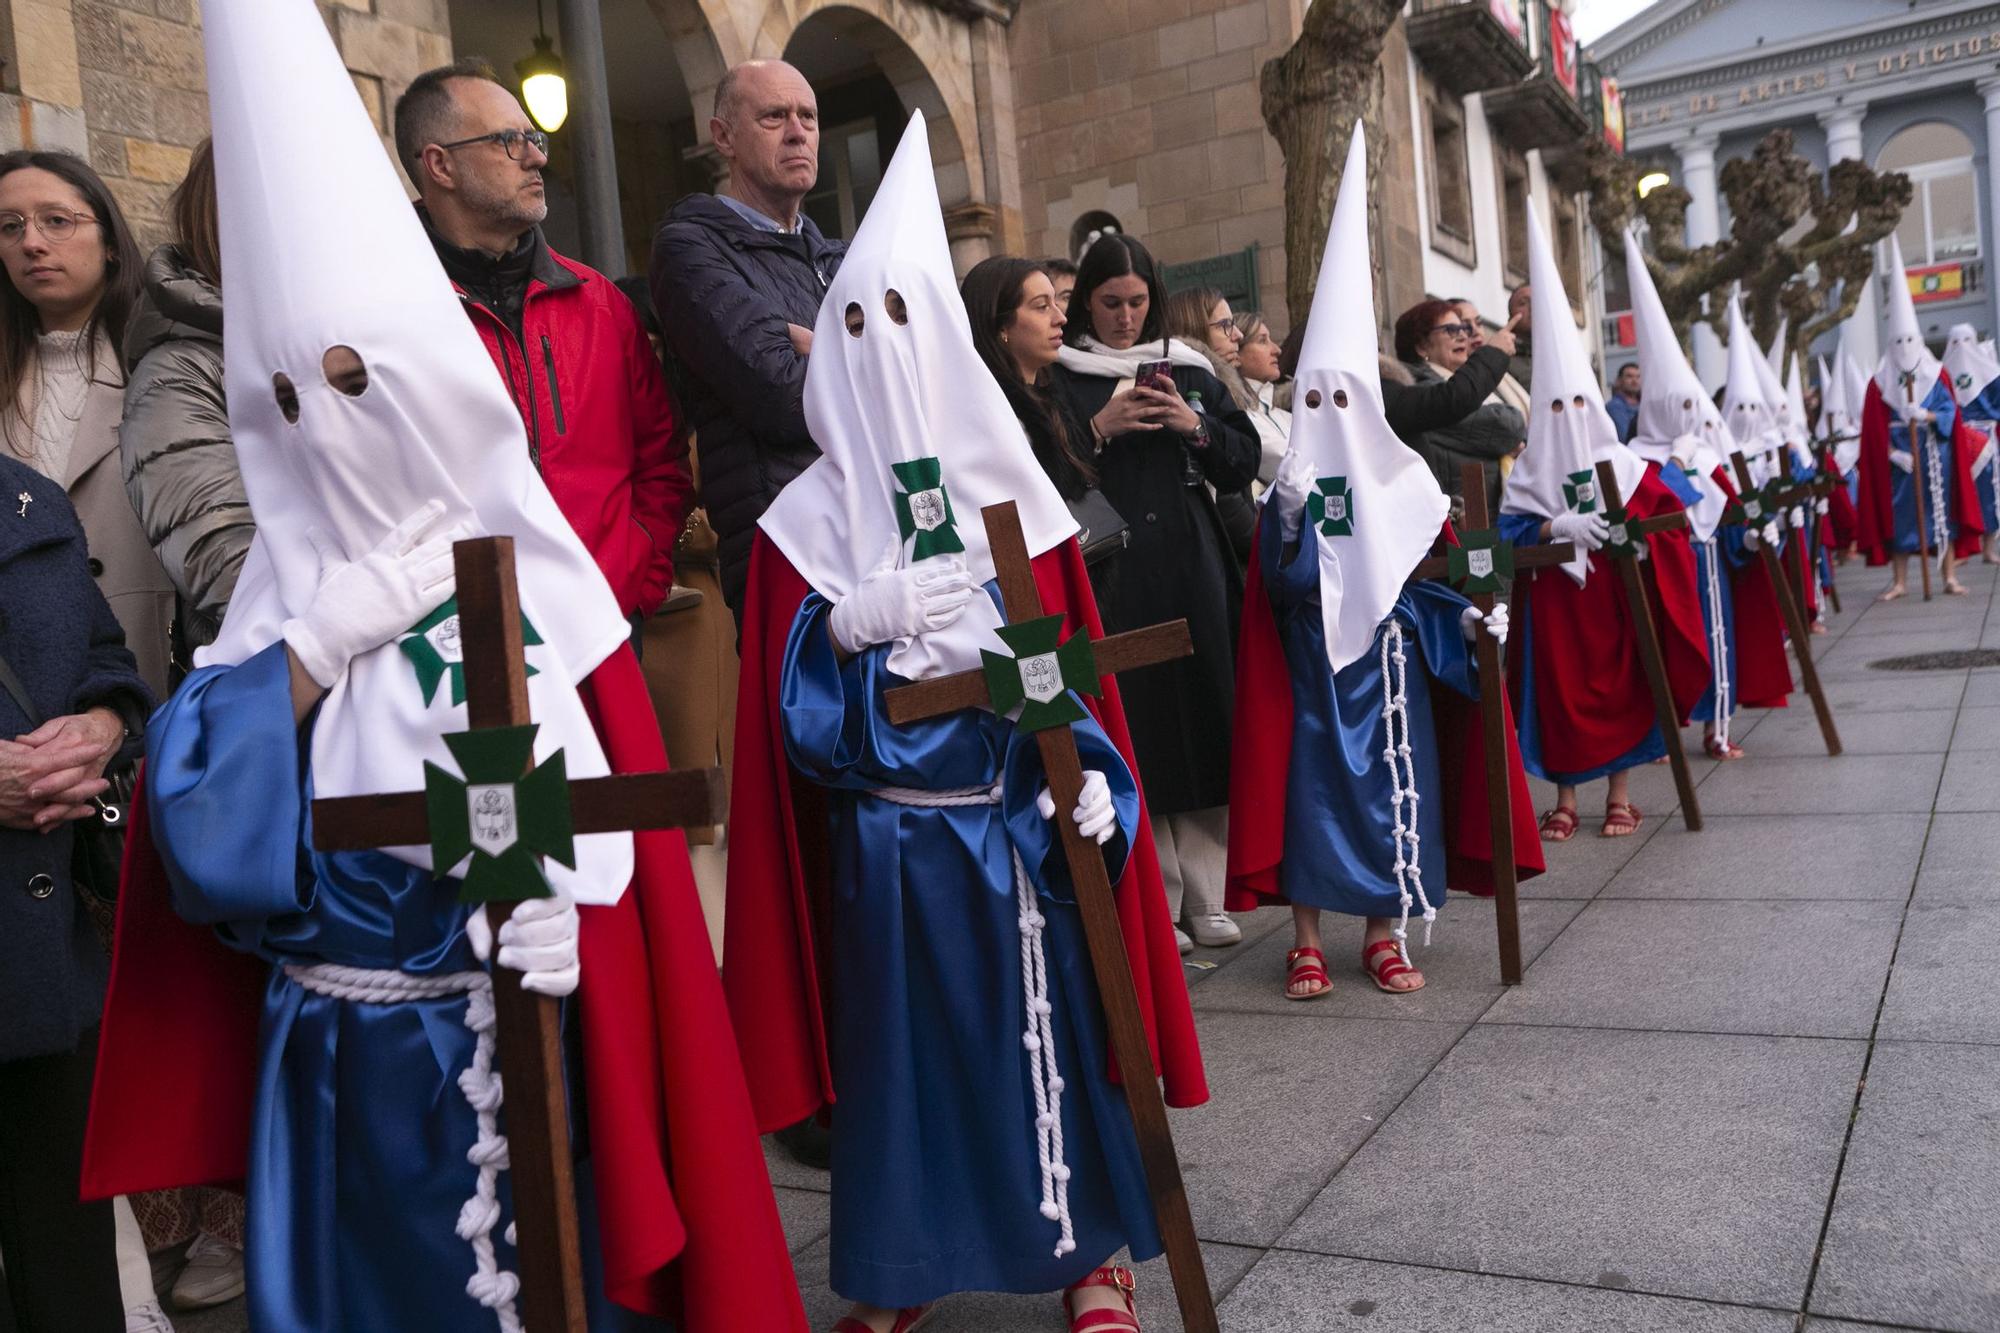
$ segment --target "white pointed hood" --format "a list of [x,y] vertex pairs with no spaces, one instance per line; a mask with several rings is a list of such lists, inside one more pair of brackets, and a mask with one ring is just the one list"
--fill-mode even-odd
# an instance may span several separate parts
[[1783,378],[1789,327],[1789,317],[1782,315],[1773,341],[1764,351],[1765,360],[1773,375]]
[[1783,444],[1774,406],[1767,396],[1766,379],[1771,375],[1742,311],[1739,291],[1730,296],[1729,315],[1728,375],[1722,410],[1730,438],[1725,441],[1725,454],[1741,450],[1760,484],[1771,466],[1768,456]]
[[1847,437],[1836,445],[1835,456],[1837,465],[1844,476],[1852,472],[1858,462],[1860,447],[1860,433],[1870,379],[1846,346],[1846,340],[1844,332],[1834,362],[1834,372],[1844,388],[1846,409]]
[[1962,323],[1951,326],[1942,363],[1950,377],[1954,397],[1961,405],[1973,402],[2000,374],[2000,362],[1985,350],[1971,324]]
[[1661,302],[1635,234],[1628,227],[1624,240],[1629,292],[1632,301],[1644,393],[1629,448],[1644,459],[1663,464],[1670,459],[1682,460],[1684,473],[1702,497],[1688,509],[1697,539],[1709,539],[1727,503],[1711,476],[1720,461],[1713,448],[1713,431],[1704,420],[1716,417],[1713,404],[1687,360]]
[[1890,412],[1902,420],[1921,410],[1942,368],[1924,340],[1909,290],[1899,239],[1892,232],[1890,239],[1890,280],[1885,322],[1884,350],[1873,377]]
[[[759,524],[813,589],[836,602],[884,563],[906,567],[921,559],[961,558],[978,582],[995,575],[980,509],[1003,500],[1016,501],[1031,557],[1052,548],[1077,531],[1071,513],[1039,465],[1007,398],[976,352],[954,277],[923,114],[912,117],[818,314],[804,390],[804,414],[821,456],[781,492]],[[1005,621],[983,595],[950,628],[896,641],[887,657],[890,670],[912,679],[978,667],[980,648],[1007,651],[992,630]],[[848,331],[850,306],[860,315],[858,334]],[[900,296],[903,320],[891,312]]]
[[[538,758],[564,748],[571,777],[604,774],[608,767],[575,687],[630,634],[608,585],[534,470],[522,421],[443,272],[314,4],[307,0],[202,0],[224,270],[225,375],[232,439],[258,529],[219,636],[196,660],[233,665],[270,646],[314,598],[321,566],[307,533],[316,529],[349,560],[362,558],[399,522],[433,499],[474,533],[513,536],[522,609],[543,643],[528,650]],[[311,735],[314,790],[322,798],[421,787],[425,759],[457,771],[440,737],[467,727],[465,710],[435,678],[427,701],[411,650],[391,643],[358,656],[325,697]],[[550,863],[549,877],[584,902],[614,901],[631,878],[630,834],[579,837],[575,872]],[[366,391],[352,398],[328,386],[321,359],[336,344],[354,349],[368,372]],[[446,621],[423,636],[448,662],[456,652],[456,621]],[[296,420],[288,420],[273,394],[276,374],[296,386]],[[427,849],[397,849],[405,860],[428,866]]]
[[[1612,461],[1621,495],[1629,500],[1645,475],[1644,460],[1622,444],[1604,406],[1600,385],[1585,353],[1583,342],[1537,209],[1532,199],[1527,211],[1534,352],[1527,444],[1508,475],[1500,505],[1501,511],[1553,518],[1565,512],[1604,512],[1594,469],[1598,460]],[[1587,580],[1590,553],[1581,550],[1563,568],[1579,586]]]
[[1803,371],[1798,353],[1790,353],[1790,363],[1784,389],[1787,415],[1791,429],[1788,439],[1792,449],[1794,468],[1814,466],[1811,445],[1811,429],[1805,404]]
[[1823,355],[1817,357],[1817,380],[1821,394],[1821,409],[1815,438],[1822,443],[1835,439],[1842,431],[1846,415],[1845,387],[1835,375],[1827,358]]
[[1290,450],[1311,461],[1324,507],[1316,529],[1323,634],[1330,667],[1336,672],[1368,652],[1413,568],[1427,555],[1449,512],[1449,503],[1425,462],[1399,439],[1386,421],[1381,394],[1367,212],[1367,165],[1363,128],[1355,124],[1297,366]]
[[1802,409],[1795,413],[1786,382],[1783,364],[1783,326],[1781,321],[1780,338],[1760,356],[1753,355],[1752,363],[1760,385],[1763,398],[1768,408],[1780,439],[1793,450],[1795,462],[1806,447],[1806,430]]

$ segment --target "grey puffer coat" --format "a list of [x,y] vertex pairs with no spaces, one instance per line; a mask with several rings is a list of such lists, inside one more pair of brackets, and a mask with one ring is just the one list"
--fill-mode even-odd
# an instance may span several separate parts
[[125,337],[124,357],[128,372],[120,445],[126,490],[157,557],[176,588],[182,607],[182,648],[190,650],[214,640],[255,530],[231,438],[224,391],[222,351],[223,308],[219,291],[188,262],[176,245],[156,249],[146,265],[144,292]]

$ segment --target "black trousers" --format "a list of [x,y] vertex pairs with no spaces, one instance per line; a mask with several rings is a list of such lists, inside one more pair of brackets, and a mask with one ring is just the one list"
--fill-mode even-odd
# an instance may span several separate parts
[[[18,1333],[122,1333],[124,1321],[115,1250],[113,1213],[110,1202],[81,1203],[78,1198],[84,1136],[96,1052],[97,1030],[92,1028],[72,1053],[0,1062],[0,1262],[5,1266],[4,1289]],[[6,1327],[6,1311],[0,1310],[0,1327]]]

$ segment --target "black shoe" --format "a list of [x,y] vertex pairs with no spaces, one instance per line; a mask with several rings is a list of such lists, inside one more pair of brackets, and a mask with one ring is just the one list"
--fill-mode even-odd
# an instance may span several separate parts
[[809,1168],[823,1171],[830,1169],[831,1151],[831,1131],[820,1125],[816,1118],[810,1117],[795,1124],[774,1132],[771,1136],[794,1161]]

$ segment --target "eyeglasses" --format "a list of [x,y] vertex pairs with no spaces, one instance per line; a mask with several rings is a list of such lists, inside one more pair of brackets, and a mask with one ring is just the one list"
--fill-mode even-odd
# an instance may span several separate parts
[[90,214],[51,208],[37,212],[31,217],[16,213],[0,214],[0,245],[11,249],[24,243],[28,226],[31,221],[38,232],[52,244],[61,245],[72,237],[80,225],[97,223],[98,219]]
[[547,156],[550,141],[548,135],[539,129],[509,129],[437,145],[447,151],[490,141],[499,144],[509,159],[516,161],[524,160],[523,146],[531,147],[538,153]]
[[1238,328],[1236,319],[1232,316],[1209,322],[1209,327],[1224,333],[1234,332]]
[[1476,331],[1475,326],[1465,323],[1444,323],[1433,326],[1432,333],[1443,333],[1450,337],[1471,337]]

